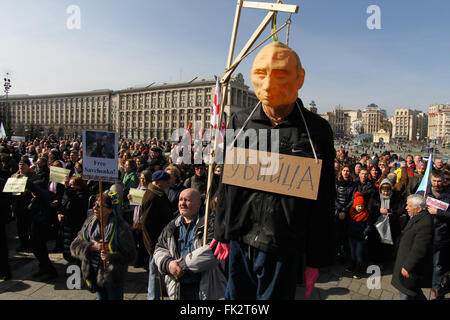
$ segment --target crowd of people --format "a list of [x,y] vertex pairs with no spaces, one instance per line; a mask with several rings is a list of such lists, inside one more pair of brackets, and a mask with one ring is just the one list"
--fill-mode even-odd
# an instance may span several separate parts
[[[174,299],[218,299],[224,296],[227,276],[225,262],[216,259],[208,245],[203,245],[204,217],[208,167],[204,164],[185,164],[181,161],[172,162],[172,155],[177,146],[156,139],[136,142],[119,140],[119,174],[117,183],[103,183],[101,194],[99,182],[83,180],[83,151],[80,139],[58,140],[54,136],[21,142],[2,141],[0,148],[0,183],[1,191],[9,177],[28,177],[25,192],[14,194],[1,192],[0,242],[1,246],[0,271],[3,281],[13,277],[8,261],[8,242],[5,231],[6,224],[15,222],[20,246],[14,249],[18,252],[33,252],[39,263],[39,268],[31,277],[45,281],[57,277],[57,272],[49,257],[49,252],[60,253],[69,264],[79,264],[88,289],[97,294],[98,299],[123,299],[127,268],[130,264],[148,271],[148,300],[159,299],[165,294]],[[409,155],[404,159],[387,151],[378,156],[363,154],[359,157],[349,157],[347,152],[342,149],[336,151],[335,168],[336,195],[335,206],[336,256],[338,262],[347,264],[346,271],[355,278],[361,278],[369,264],[386,265],[395,261],[402,233],[411,218],[407,206],[421,183],[428,161],[417,155]],[[442,277],[450,268],[450,211],[423,205],[433,219],[432,250],[432,272],[430,283],[436,299],[443,296],[440,285]],[[441,159],[434,159],[430,188],[422,195],[450,203],[450,166]],[[63,184],[50,181],[50,166],[65,168],[71,170]],[[214,208],[222,166],[216,165],[213,176],[211,204]],[[145,190],[142,203],[134,203],[130,189]],[[208,243],[213,239],[214,215],[213,209],[207,235]],[[49,250],[47,246],[48,240],[54,240],[55,246]]]
[[[165,292],[174,297],[174,292],[161,285],[163,280],[158,270],[165,270],[169,275],[166,282],[170,287],[172,266],[156,265],[153,258],[159,249],[157,245],[161,232],[172,220],[176,219],[177,227],[189,225],[182,239],[176,234],[176,247],[182,246],[182,258],[200,246],[196,240],[203,226],[197,226],[203,215],[207,184],[207,166],[203,163],[192,165],[172,162],[171,152],[179,151],[177,146],[157,140],[135,142],[122,140],[119,144],[119,175],[116,183],[101,182],[102,193],[99,181],[83,180],[83,148],[81,139],[60,140],[52,136],[34,140],[18,142],[2,141],[0,148],[0,185],[1,191],[9,178],[27,177],[25,192],[18,193],[1,193],[2,208],[0,231],[1,252],[0,265],[1,280],[10,280],[13,276],[8,260],[8,241],[4,227],[11,222],[16,224],[19,243],[16,252],[32,252],[39,262],[39,268],[32,275],[33,279],[50,280],[59,276],[49,257],[49,253],[61,253],[68,263],[79,265],[86,281],[85,286],[97,294],[99,299],[115,299],[123,297],[123,287],[126,280],[126,267],[131,264],[138,268],[143,268],[149,272],[148,299],[159,299]],[[182,263],[182,282],[187,289],[180,292],[193,296],[192,282],[199,287],[202,273],[220,264],[212,254],[205,270],[204,253],[199,259],[204,262],[199,271],[192,261]],[[63,184],[50,180],[51,166],[71,170]],[[130,192],[131,188],[146,192],[141,203],[134,203]],[[221,168],[218,164],[214,169],[212,195],[217,190]],[[204,297],[219,297],[224,294],[223,277],[218,290],[213,293],[203,290]],[[48,240],[54,240],[55,248],[47,248]],[[209,219],[212,231],[214,219]],[[184,217],[184,223],[180,223],[180,217]]]
[[[435,298],[440,299],[443,295],[442,289],[440,285],[444,274],[450,270],[450,209],[438,209],[426,202],[427,197],[434,198],[447,204],[450,203],[450,165],[439,158],[433,159],[430,175],[430,185],[424,190],[418,190],[428,164],[426,159],[419,155],[414,156],[409,154],[404,158],[385,150],[380,156],[363,154],[359,157],[349,157],[345,149],[336,151],[335,167],[336,181],[336,216],[337,246],[336,250],[338,259],[348,264],[346,271],[352,273],[354,278],[360,278],[365,266],[372,264],[383,266],[393,263],[399,253],[400,241],[411,217],[408,210],[409,199],[413,200],[416,193],[425,199],[420,208],[430,214],[433,224],[433,232],[429,234],[432,244],[426,253],[430,256],[429,261],[432,267],[423,269],[420,274],[422,278],[428,278],[423,285],[431,288]],[[414,203],[419,203],[416,198]]]

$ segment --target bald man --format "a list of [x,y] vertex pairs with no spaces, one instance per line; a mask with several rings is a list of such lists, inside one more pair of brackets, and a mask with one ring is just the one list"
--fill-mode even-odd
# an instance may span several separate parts
[[[216,300],[224,297],[226,285],[226,278],[223,270],[224,264],[218,262],[208,244],[203,247],[204,219],[204,211],[202,207],[202,199],[200,194],[196,189],[190,188],[182,191],[179,198],[177,217],[166,226],[159,237],[154,254],[155,262],[160,272],[164,275],[168,295],[170,300]],[[208,242],[212,240],[214,224],[212,216],[208,223]]]
[[304,108],[302,101],[298,97],[298,91],[304,84],[305,72],[298,56],[292,49],[280,43],[273,43],[264,47],[255,58],[251,73],[251,79],[256,95],[262,104],[249,119],[253,106],[248,109],[240,109],[231,115],[228,127],[233,130],[243,127],[244,122],[249,118],[244,130],[265,130],[270,134],[270,129],[279,129],[279,153],[288,155],[315,158],[302,115],[304,115],[317,156],[322,160],[320,184],[317,201],[224,184],[220,185],[216,210],[214,239],[211,244],[220,260],[229,256],[229,278],[226,295],[226,299],[294,299],[300,266],[300,257],[305,258],[307,268],[305,272],[306,288],[306,297],[310,294],[318,274],[318,268],[332,264],[334,256],[333,222],[335,197],[334,174],[334,157],[335,153],[331,128],[327,121]]

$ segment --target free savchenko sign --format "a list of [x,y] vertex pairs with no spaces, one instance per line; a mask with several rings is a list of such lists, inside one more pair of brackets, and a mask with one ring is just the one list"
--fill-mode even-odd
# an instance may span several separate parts
[[292,196],[316,200],[318,193],[321,172],[322,160],[319,159],[317,164],[315,159],[268,152],[235,147],[231,149],[227,148],[226,152],[222,182],[226,184]]

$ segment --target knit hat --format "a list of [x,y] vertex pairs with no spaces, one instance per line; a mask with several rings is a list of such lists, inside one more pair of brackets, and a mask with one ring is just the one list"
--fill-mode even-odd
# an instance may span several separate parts
[[355,207],[359,205],[364,205],[365,203],[364,197],[363,196],[361,192],[356,192],[354,196],[353,207]]

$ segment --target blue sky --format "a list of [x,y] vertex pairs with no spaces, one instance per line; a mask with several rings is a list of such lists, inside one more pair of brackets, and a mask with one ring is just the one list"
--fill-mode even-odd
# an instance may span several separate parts
[[[0,75],[10,72],[12,84],[11,94],[40,94],[70,92],[99,89],[120,89],[136,85],[216,75],[221,76],[225,68],[237,0],[131,0],[127,1],[89,0],[1,0],[0,5]],[[337,105],[350,109],[363,108],[374,102],[392,114],[394,109],[406,107],[427,110],[430,104],[450,102],[450,0],[411,1],[401,0],[285,0],[284,3],[300,5],[299,13],[293,15],[289,44],[299,54],[306,72],[305,84],[299,93],[305,104],[315,100],[320,113],[332,110]],[[235,53],[238,53],[265,15],[265,10],[242,9]],[[70,5],[78,5],[81,11],[81,30],[69,30],[65,24],[70,16],[66,11]],[[366,23],[370,15],[366,11],[369,5],[378,5],[381,11],[381,30],[368,30]],[[249,74],[255,52],[241,63],[235,73],[242,73],[250,88]],[[289,15],[281,12],[278,16],[278,27],[286,21]],[[286,34],[284,29],[278,37],[285,42]],[[267,27],[260,40],[270,35]]]

